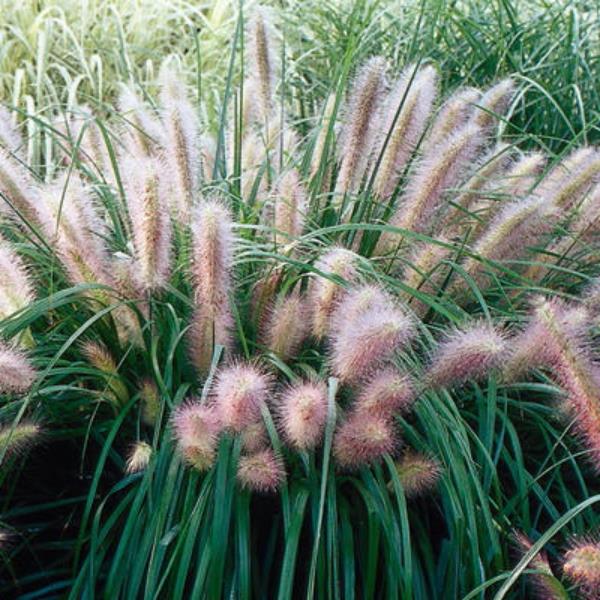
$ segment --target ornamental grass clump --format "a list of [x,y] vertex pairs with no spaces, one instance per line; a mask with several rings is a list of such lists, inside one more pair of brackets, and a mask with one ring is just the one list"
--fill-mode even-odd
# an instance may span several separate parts
[[[3,219],[0,225],[0,437],[22,436],[42,422],[49,452],[22,453],[0,470],[3,522],[22,528],[28,543],[15,551],[14,565],[44,559],[59,545],[63,552],[36,595],[67,590],[73,600],[98,592],[108,597],[311,597],[460,598],[492,593],[516,579],[504,573],[512,530],[560,532],[589,526],[597,485],[593,471],[600,463],[600,428],[596,353],[598,316],[597,263],[598,150],[590,144],[559,157],[535,134],[522,141],[532,90],[524,76],[504,79],[483,89],[457,87],[451,61],[418,60],[413,48],[391,52],[389,36],[354,36],[362,11],[347,22],[338,8],[346,48],[325,77],[313,77],[304,66],[321,61],[321,50],[295,52],[305,37],[277,33],[278,12],[258,8],[236,28],[226,86],[208,102],[200,69],[192,94],[186,60],[164,59],[158,78],[129,76],[114,107],[110,98],[90,111],[78,105],[75,84],[66,115],[53,114],[42,134],[47,144],[36,157],[25,154],[15,128],[0,127],[0,187]],[[569,555],[563,573],[585,591],[584,569]],[[558,425],[549,395],[554,394],[570,426]],[[547,576],[549,562],[540,554],[531,563]],[[41,528],[39,509],[55,511]],[[39,508],[39,489],[53,498]],[[39,584],[30,576],[24,594]]]

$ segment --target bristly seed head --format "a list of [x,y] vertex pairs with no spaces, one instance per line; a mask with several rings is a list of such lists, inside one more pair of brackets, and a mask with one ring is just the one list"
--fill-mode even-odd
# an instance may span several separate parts
[[432,490],[437,483],[441,473],[441,467],[438,461],[425,455],[416,453],[408,450],[396,464],[397,473],[403,488],[405,495],[409,498],[413,498],[424,494]]
[[179,449],[185,461],[193,467],[200,471],[208,470],[212,465],[214,461],[218,440],[222,427],[218,412],[214,406],[203,405],[193,400],[176,408],[173,414],[172,420],[175,436],[177,440]]
[[600,589],[600,543],[590,540],[583,540],[574,542],[569,550],[565,553],[563,561],[563,572],[572,582],[579,586],[581,592],[584,597],[590,600],[597,600]]
[[488,323],[477,323],[450,333],[440,342],[432,358],[426,377],[428,384],[437,387],[447,387],[458,384],[479,380],[493,370],[501,367],[507,355],[508,345],[504,334]]
[[280,399],[278,411],[281,425],[285,438],[291,446],[303,450],[313,448],[318,445],[322,437],[327,417],[327,387],[323,381],[304,381],[292,385],[284,391]]
[[384,454],[393,452],[399,444],[391,421],[375,414],[354,413],[349,415],[347,419],[338,427],[334,437],[334,455],[340,467],[351,470],[360,468],[381,458]]
[[248,363],[238,363],[231,366],[225,367],[218,372],[213,391],[215,404],[223,426],[239,433],[245,428],[258,420],[260,416],[261,404],[267,401],[271,390],[271,384],[270,377],[256,366]]
[[24,421],[17,424],[6,424],[0,426],[0,453],[5,452],[5,456],[12,457],[26,450],[39,441],[43,431],[41,426],[37,423],[29,421]]
[[125,467],[125,473],[130,474],[145,470],[149,463],[153,452],[152,447],[147,443],[143,441],[137,441],[132,447],[128,456]]
[[25,393],[30,389],[37,376],[37,373],[24,353],[16,349],[10,347],[3,343],[0,343],[0,393]]
[[398,372],[395,368],[387,368],[375,373],[360,389],[353,406],[355,411],[366,414],[376,414],[386,418],[398,413],[404,413],[408,411],[414,402],[416,393],[415,386],[409,375]]
[[238,465],[237,478],[242,487],[251,491],[261,493],[272,493],[276,491],[285,479],[285,471],[284,466],[281,460],[271,448],[268,448],[255,453],[241,456]]

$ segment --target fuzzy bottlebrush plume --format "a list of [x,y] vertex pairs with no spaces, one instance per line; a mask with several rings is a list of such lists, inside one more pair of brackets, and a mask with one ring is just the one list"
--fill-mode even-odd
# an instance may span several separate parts
[[167,198],[167,191],[161,181],[161,174],[166,168],[158,159],[138,156],[128,158],[124,163],[123,176],[132,230],[135,259],[134,270],[137,286],[146,292],[162,289],[167,284],[170,272],[171,244],[171,223]]
[[300,175],[296,169],[291,169],[280,178],[275,188],[274,211],[275,240],[279,244],[287,244],[294,241],[301,236],[303,230],[307,212],[307,201],[306,192],[300,180]]
[[431,360],[426,376],[426,380],[429,385],[436,387],[448,387],[478,380],[486,376],[489,372],[502,366],[507,356],[508,348],[506,336],[489,323],[475,323],[462,330],[457,330],[448,334],[439,344]]
[[359,390],[352,409],[357,413],[368,414],[375,414],[387,418],[399,413],[406,413],[412,405],[416,397],[415,385],[411,377],[392,368],[385,368],[375,373]]
[[139,472],[145,470],[149,463],[153,452],[152,447],[147,443],[143,441],[138,441],[131,447],[125,466],[125,472],[128,474]]
[[[24,451],[33,445],[38,442],[43,432],[39,424],[32,422],[23,422],[16,424],[0,425],[0,455],[11,457]],[[0,460],[0,464],[4,461]]]
[[491,129],[504,114],[508,108],[514,94],[515,83],[510,79],[506,79],[501,81],[486,91],[477,103],[472,116],[471,121],[474,125],[483,129]]
[[412,498],[420,496],[429,492],[434,488],[438,481],[441,473],[441,467],[438,461],[425,455],[416,453],[412,451],[407,451],[395,465],[398,476],[405,494],[407,498]]
[[352,470],[360,468],[381,458],[384,454],[393,452],[398,447],[398,441],[391,421],[381,416],[374,414],[353,413],[339,426],[334,435],[334,455],[337,462],[342,468]]
[[387,65],[384,59],[380,57],[376,57],[369,60],[360,70],[349,94],[344,117],[344,126],[341,133],[339,148],[340,165],[335,190],[334,204],[338,209],[342,204],[345,193],[355,193],[366,171],[376,137],[379,123],[381,104],[386,85],[385,76]]
[[163,140],[164,132],[160,122],[148,109],[132,88],[124,85],[119,96],[118,104],[121,115],[127,124],[126,130],[127,141],[126,145],[135,156],[151,156],[157,153]]
[[309,334],[309,325],[306,300],[300,291],[296,290],[289,295],[280,297],[275,301],[269,311],[264,324],[262,335],[263,341],[266,348],[284,360],[288,360],[294,357]]
[[423,133],[435,99],[437,74],[433,67],[428,66],[415,73],[415,66],[406,69],[386,99],[382,114],[383,114],[378,143],[374,155],[376,160],[383,151],[375,178],[373,190],[378,197],[386,199],[391,196],[407,163],[414,151]]
[[0,105],[0,147],[4,149],[10,154],[16,155],[20,158],[23,158],[23,153],[22,151],[25,146],[23,138],[9,111],[4,107]]
[[0,237],[0,320],[4,319],[18,311],[26,307],[34,301],[35,297],[34,287],[29,275],[27,268],[22,260],[7,241]]
[[246,95],[255,93],[258,100],[256,104],[256,111],[259,122],[263,124],[272,111],[275,92],[275,68],[276,60],[273,45],[273,34],[271,24],[266,10],[261,7],[257,7],[249,23],[248,36],[248,46],[250,59],[247,69],[250,87],[244,91]]
[[189,335],[193,362],[200,373],[206,374],[210,366],[215,345],[220,344],[229,349],[231,341],[232,318],[229,303],[229,296],[231,289],[231,274],[233,262],[233,238],[231,217],[223,204],[215,200],[206,200],[195,211],[192,224],[193,246],[194,311]]
[[201,169],[199,144],[200,130],[196,111],[187,98],[185,85],[178,77],[172,65],[165,63],[161,68],[160,76],[161,82],[161,91],[162,117],[164,128],[164,153],[167,163],[172,202],[172,209],[179,220],[184,224],[196,200],[200,182]]
[[[548,558],[545,552],[541,551],[531,559],[528,565],[528,569],[536,571],[533,573],[528,573],[527,578],[535,598],[539,600],[569,600],[569,596],[559,580],[555,577],[550,565]],[[513,536],[518,554],[520,558],[528,552],[533,547],[533,542],[524,534],[520,532],[515,532]]]
[[600,544],[596,540],[588,539],[583,539],[572,542],[571,547],[564,555],[562,567],[565,575],[568,579],[577,585],[582,596],[588,600],[598,600],[600,597]]
[[27,392],[33,384],[37,376],[36,371],[25,354],[19,350],[9,347],[4,343],[0,343],[0,393],[4,394],[9,393],[21,394]]
[[[466,126],[441,145],[436,147],[420,161],[409,181],[406,191],[399,202],[399,208],[390,220],[390,224],[397,228],[420,232],[425,232],[431,228],[432,220],[441,207],[444,193],[448,190],[457,186],[465,169],[477,155],[482,143],[481,129],[473,126]],[[400,235],[386,231],[380,238],[376,251],[380,254],[390,252],[397,247]]]
[[248,363],[238,363],[231,366],[221,368],[217,375],[213,391],[214,401],[223,426],[237,433],[241,432],[246,427],[259,419],[262,404],[267,401],[271,392],[271,378],[256,366]]
[[309,301],[312,317],[312,333],[315,338],[320,340],[328,333],[331,316],[335,308],[345,293],[345,289],[336,279],[349,283],[353,282],[357,277],[357,265],[359,257],[352,251],[342,248],[333,248],[324,254],[315,262],[314,267],[319,272],[314,274],[311,280],[309,288]]
[[29,171],[3,148],[0,146],[0,213],[8,216],[20,224],[24,224],[24,220],[33,227],[40,228],[42,223],[49,220],[49,216],[40,193],[40,186]]
[[99,216],[90,192],[77,176],[64,173],[45,189],[45,197],[53,217],[43,223],[43,231],[55,249],[72,284],[97,283],[113,286],[114,282],[110,269],[109,255],[104,239],[105,229],[104,224]]
[[83,343],[82,348],[82,353],[92,366],[101,372],[109,388],[107,395],[108,399],[117,406],[122,406],[126,404],[129,399],[129,393],[125,384],[119,374],[118,370],[118,366],[114,358],[107,348],[102,342],[89,340]]
[[352,383],[360,380],[394,356],[395,352],[410,342],[414,333],[413,321],[387,293],[372,286],[362,286],[354,290],[346,296],[336,309],[332,317],[331,349],[330,360],[332,371],[342,382]]
[[250,491],[261,493],[272,493],[276,491],[285,479],[286,475],[284,466],[282,461],[272,449],[268,448],[251,454],[242,455],[238,463],[237,478],[242,487]]
[[192,400],[176,408],[172,417],[173,429],[180,453],[188,464],[199,471],[208,470],[214,462],[217,446],[222,427],[218,412],[214,406],[203,405],[194,400]]
[[435,148],[446,141],[464,127],[467,123],[472,114],[474,106],[481,97],[481,92],[474,88],[461,88],[452,94],[442,105],[437,115],[423,144],[423,150],[424,154],[430,154]]
[[141,414],[143,422],[149,426],[155,426],[160,415],[161,403],[161,399],[158,387],[154,381],[148,378],[146,378],[141,381],[139,389],[141,404]]
[[318,445],[322,438],[327,418],[328,401],[326,384],[321,381],[303,381],[294,384],[287,388],[281,396],[278,409],[281,425],[285,438],[290,445],[301,450],[313,448]]

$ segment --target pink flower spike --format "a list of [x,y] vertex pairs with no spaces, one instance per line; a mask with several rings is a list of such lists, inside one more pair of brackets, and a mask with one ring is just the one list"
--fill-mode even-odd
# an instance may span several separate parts
[[432,490],[437,483],[441,472],[441,468],[438,461],[427,456],[408,450],[396,464],[397,472],[405,494],[409,498],[413,498],[424,494]]
[[376,414],[385,418],[390,417],[397,413],[404,413],[408,411],[414,402],[416,394],[414,383],[410,377],[392,368],[387,368],[375,373],[361,388],[354,404],[355,411],[365,414]]
[[334,455],[341,468],[352,470],[360,468],[381,458],[383,454],[393,452],[399,444],[391,422],[381,416],[358,413],[350,415],[338,428],[334,437]]
[[304,450],[317,446],[322,438],[327,418],[327,387],[323,381],[303,381],[290,386],[282,394],[279,406],[279,416],[284,435],[289,444],[298,449]]
[[466,383],[470,380],[479,380],[484,377],[492,370],[501,367],[507,355],[507,342],[505,336],[488,323],[476,323],[463,330],[457,330],[448,334],[440,343],[432,358],[426,377],[429,384],[435,387],[448,387],[453,385]]
[[214,461],[219,435],[221,431],[221,423],[217,412],[213,406],[205,405],[192,401],[176,408],[172,418],[174,433],[177,440],[179,449],[186,462],[200,471],[204,471],[210,468]]
[[270,377],[254,365],[246,363],[240,363],[220,369],[213,389],[215,404],[224,427],[228,428],[237,433],[243,432],[244,428],[259,420],[261,404],[268,399],[271,385]]
[[25,393],[30,389],[37,376],[37,374],[35,370],[24,353],[18,350],[12,348],[2,343],[0,346],[0,393]]
[[265,493],[274,493],[285,479],[285,471],[284,466],[281,460],[272,449],[269,448],[252,454],[242,456],[238,462],[237,478],[242,487],[254,492]]
[[600,543],[592,540],[583,539],[573,543],[570,549],[565,553],[563,561],[563,571],[567,578],[580,587],[580,591],[585,598],[591,600],[597,600],[600,587]]

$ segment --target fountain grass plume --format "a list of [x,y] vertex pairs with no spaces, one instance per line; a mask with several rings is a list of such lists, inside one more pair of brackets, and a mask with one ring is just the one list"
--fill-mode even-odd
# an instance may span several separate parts
[[339,149],[339,157],[340,163],[333,203],[338,208],[342,205],[344,194],[356,192],[367,169],[375,141],[379,124],[381,106],[386,85],[385,77],[387,68],[386,61],[380,57],[374,57],[369,60],[359,71],[349,93],[343,119],[343,126],[340,138]]
[[[437,93],[437,71],[431,66],[425,67],[415,74],[415,66],[407,67],[386,98],[382,111],[382,117],[374,157],[378,157],[383,149],[383,154],[375,176],[373,191],[379,197],[385,199],[389,198],[398,184],[399,180],[425,129]],[[388,134],[387,145],[383,148]]]
[[355,470],[368,465],[381,459],[384,454],[392,453],[397,449],[399,442],[391,420],[375,414],[351,413],[338,427],[334,435],[334,456],[338,465],[344,470]]
[[91,365],[103,374],[105,380],[109,388],[107,395],[109,400],[114,403],[117,407],[125,405],[129,399],[129,393],[127,387],[119,373],[117,362],[105,344],[100,341],[92,340],[87,340],[82,344],[81,349],[82,353]]
[[254,364],[243,362],[238,362],[228,366],[224,367],[219,370],[211,393],[220,419],[224,427],[236,433],[240,433],[248,426],[256,422],[260,416],[261,405],[270,399],[272,383],[271,376]]
[[130,474],[136,473],[146,469],[149,463],[153,453],[152,447],[146,441],[138,441],[130,448],[125,467],[125,473]]
[[346,384],[359,381],[393,358],[396,352],[405,346],[412,340],[414,333],[414,324],[411,318],[390,295],[373,286],[364,286],[354,290],[343,299],[335,310],[332,319],[332,328],[330,336],[330,354],[329,361],[333,374]]
[[0,345],[0,393],[5,394],[24,394],[31,388],[37,376],[37,372],[33,366],[25,353],[2,342]]
[[160,72],[161,88],[162,120],[165,134],[163,139],[164,153],[167,164],[171,190],[172,210],[178,220],[184,223],[196,203],[200,183],[201,167],[199,146],[200,136],[200,130],[196,111],[187,98],[185,85],[179,78],[173,66],[166,61],[162,66]]
[[434,489],[442,472],[440,463],[435,459],[426,455],[407,450],[395,464],[398,477],[400,481],[406,497],[410,499],[421,496],[430,492]]
[[564,555],[562,565],[564,575],[578,587],[578,590],[586,600],[597,600],[600,587],[600,543],[591,537],[572,540],[570,549]]
[[441,340],[433,354],[425,378],[427,384],[436,387],[448,387],[463,384],[469,381],[478,381],[503,365],[508,353],[507,337],[494,326],[486,322],[470,324],[461,329],[450,332]]
[[243,489],[263,494],[274,493],[279,488],[286,478],[285,468],[283,462],[273,449],[267,448],[251,454],[242,455],[239,460],[237,472],[237,479]]
[[352,406],[354,412],[364,414],[375,414],[385,418],[389,418],[396,414],[404,414],[408,412],[415,401],[417,392],[415,383],[409,375],[401,372],[391,366],[376,372],[358,388]]
[[[24,452],[40,441],[43,433],[43,429],[39,424],[32,421],[23,421],[16,424],[8,424],[0,425],[0,453],[6,457],[11,458]],[[1,466],[3,461],[0,461]]]
[[172,417],[173,430],[179,451],[187,464],[199,471],[206,471],[213,465],[215,458],[218,441],[222,428],[219,412],[215,406],[202,404],[194,398],[174,409]]
[[233,322],[229,305],[229,296],[232,285],[231,280],[233,261],[233,226],[230,214],[220,201],[213,199],[202,202],[194,212],[192,224],[193,243],[192,256],[192,275],[194,287],[194,311],[189,336],[191,355],[195,366],[201,373],[206,374],[210,365],[215,345],[220,344],[227,348],[231,347],[231,330]]
[[287,443],[297,449],[304,450],[316,447],[321,441],[324,431],[327,418],[327,406],[328,402],[326,385],[323,381],[307,380],[291,384],[281,394],[278,404],[278,414],[280,425]]
[[[480,129],[473,126],[466,126],[440,145],[433,147],[431,153],[422,157],[410,178],[405,192],[399,200],[398,208],[390,220],[390,225],[399,228],[421,233],[426,232],[431,228],[433,218],[442,206],[443,196],[446,191],[457,186],[465,170],[477,155],[481,147],[483,140]],[[384,232],[380,237],[376,250],[376,254],[384,254],[396,249],[402,236],[398,233]]]
[[139,156],[153,156],[159,152],[165,133],[162,125],[157,116],[153,115],[131,86],[122,85],[118,100],[119,111],[126,124],[125,131],[131,143],[127,144],[132,154]]
[[10,243],[0,236],[0,320],[4,319],[21,310],[33,302],[35,298],[35,292],[33,282],[28,268]]
[[295,357],[302,344],[308,336],[309,332],[308,307],[304,296],[296,289],[290,294],[277,298],[271,306],[265,319],[261,335],[265,347],[285,361]]
[[124,161],[123,175],[134,246],[135,258],[134,270],[137,286],[147,293],[164,288],[168,282],[171,266],[171,222],[168,203],[168,190],[161,175],[167,168],[162,161],[155,158],[140,156],[131,156]]
[[325,252],[314,264],[315,269],[327,275],[333,276],[332,280],[318,273],[312,273],[310,282],[308,296],[312,318],[312,334],[318,340],[323,339],[328,332],[331,316],[335,308],[345,293],[345,288],[334,278],[339,278],[342,282],[351,283],[357,278],[358,255],[351,251],[340,247],[334,247]]
[[473,110],[472,116],[470,120],[472,124],[482,129],[491,130],[497,123],[498,119],[503,117],[510,104],[515,92],[515,84],[512,79],[508,78],[499,82],[487,90],[476,104]]
[[307,197],[297,169],[290,169],[280,177],[276,185],[274,195],[274,215],[275,239],[278,244],[287,244],[292,243],[300,237],[302,233],[307,214]]

